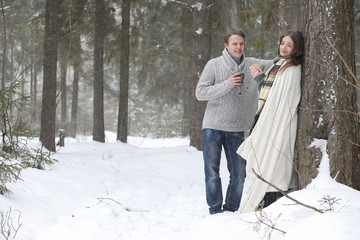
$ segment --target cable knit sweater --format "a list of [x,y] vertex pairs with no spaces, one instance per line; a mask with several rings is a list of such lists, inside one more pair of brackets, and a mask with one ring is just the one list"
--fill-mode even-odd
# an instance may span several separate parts
[[[196,98],[200,101],[208,101],[203,121],[203,129],[207,128],[224,131],[235,132],[239,132],[249,130],[253,118],[257,109],[258,93],[258,83],[251,77],[249,69],[252,63],[264,64],[266,72],[272,64],[272,60],[262,60],[254,58],[247,58],[243,54],[243,59],[239,66],[225,48],[222,53],[222,56],[212,59],[205,66],[198,83],[196,90]],[[245,76],[242,87],[233,86],[230,80],[230,76],[236,72],[244,73]]]

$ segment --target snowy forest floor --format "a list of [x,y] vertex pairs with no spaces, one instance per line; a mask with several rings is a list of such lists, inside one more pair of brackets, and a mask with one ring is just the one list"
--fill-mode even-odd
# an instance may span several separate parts
[[[5,217],[1,219],[2,230],[11,229],[11,236],[7,239],[13,239],[15,233],[13,229],[21,225],[14,239],[26,240],[160,240],[225,239],[229,240],[280,239],[296,239],[358,240],[360,235],[358,220],[360,216],[360,192],[338,183],[329,177],[329,166],[327,155],[323,156],[318,177],[305,189],[291,193],[291,196],[309,205],[324,209],[333,208],[334,211],[321,214],[307,208],[295,204],[283,197],[263,211],[264,217],[270,219],[269,223],[286,233],[271,229],[260,223],[255,213],[241,214],[237,212],[209,215],[205,197],[205,192],[202,153],[189,146],[189,139],[143,139],[130,137],[128,145],[116,141],[114,133],[107,133],[107,143],[91,142],[91,137],[67,138],[65,144],[53,157],[59,161],[43,170],[27,169],[21,175],[23,180],[6,185],[14,193],[8,196],[0,196],[0,212]],[[221,166],[223,189],[227,188],[228,178],[225,156],[223,156]],[[331,205],[321,200],[328,196],[338,202]],[[324,150],[327,142],[318,140],[316,144]],[[9,228],[6,223],[12,222],[13,227]],[[1,240],[7,238],[0,236]]]

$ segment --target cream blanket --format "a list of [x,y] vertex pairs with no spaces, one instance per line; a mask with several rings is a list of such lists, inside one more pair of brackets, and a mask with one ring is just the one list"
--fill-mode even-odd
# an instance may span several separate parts
[[288,67],[284,72],[277,73],[272,87],[264,107],[256,125],[251,134],[238,149],[237,153],[247,160],[245,185],[240,207],[240,212],[242,213],[254,211],[264,196],[266,192],[277,191],[257,178],[252,171],[253,168],[258,174],[284,191],[288,190],[291,179],[293,164],[293,154],[297,125],[297,107],[300,100],[301,90],[300,84],[301,76],[301,65]]

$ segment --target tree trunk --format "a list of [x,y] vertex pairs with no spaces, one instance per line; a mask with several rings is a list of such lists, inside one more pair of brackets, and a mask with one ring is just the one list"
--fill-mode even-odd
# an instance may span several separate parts
[[237,28],[241,27],[239,26],[240,22],[239,19],[239,15],[238,4],[239,4],[237,0],[231,0],[232,7],[231,10],[231,27],[235,27]]
[[[31,68],[33,72],[33,81],[31,95],[31,121],[34,122],[38,122],[40,115],[39,117],[38,106],[38,73],[41,72],[42,65],[43,61],[42,58],[34,58],[31,62],[33,63],[31,67]],[[32,33],[32,37],[34,38],[38,38],[39,36],[39,27],[40,26],[36,25],[34,26],[34,30]],[[39,47],[38,48],[37,43],[32,42],[32,51],[36,51]]]
[[104,63],[103,57],[104,53],[104,42],[105,16],[105,0],[95,0],[95,18],[94,41],[94,87],[93,120],[93,141],[105,142],[104,116],[104,71],[103,67]]
[[71,118],[70,128],[69,132],[70,136],[74,138],[76,137],[77,124],[77,120],[78,102],[78,96],[79,86],[78,88],[79,82],[79,76],[80,72],[78,68],[74,68],[74,73],[72,97],[72,101]]
[[[2,51],[1,74],[1,89],[5,89],[5,73],[6,65],[7,47],[7,34],[5,21],[4,4],[3,0],[0,1],[1,7],[1,11],[2,33],[3,37],[2,42]],[[5,118],[2,113],[2,118],[5,119]]]
[[37,105],[38,107],[38,101],[37,97],[38,93],[38,72],[41,67],[41,61],[37,60],[35,60],[33,66],[31,67],[33,72],[33,79],[31,95],[31,121],[34,122],[38,122],[38,118],[39,120]]
[[62,128],[66,128],[67,116],[67,109],[66,88],[66,78],[67,66],[67,62],[64,58],[63,60],[62,58],[60,66],[61,65],[60,83],[61,109],[61,122]]
[[291,1],[293,0],[280,0],[279,9],[279,35],[282,35],[283,32],[287,30],[292,29],[292,22],[293,18],[291,10],[292,10],[291,5]]
[[302,6],[301,1],[295,0],[280,0],[279,9],[279,35],[281,35],[284,31],[289,30],[300,30],[302,25]]
[[192,80],[191,105],[190,128],[190,145],[200,150],[204,149],[203,148],[202,121],[206,106],[206,102],[201,101],[197,101],[195,96],[195,92],[198,81],[202,71],[205,66],[211,55],[211,25],[210,12],[212,4],[212,0],[204,0],[200,2],[203,4],[197,4],[193,5],[193,34],[192,47],[193,51],[192,62]]
[[299,183],[301,188],[305,187],[317,174],[316,168],[321,160],[321,152],[314,147],[309,147],[315,139],[326,139],[328,143],[327,147],[330,163],[330,173],[332,177],[336,177],[336,181],[343,183],[356,189],[360,189],[360,139],[359,135],[360,131],[359,120],[357,116],[358,110],[356,99],[355,81],[335,50],[331,47],[330,42],[336,48],[349,66],[351,71],[355,72],[354,40],[353,23],[353,0],[327,1],[317,1],[305,0],[304,19],[305,23],[303,31],[306,43],[305,50],[306,61],[303,65],[303,72],[302,95],[299,111],[299,117],[295,159],[299,176]]
[[74,32],[73,44],[74,48],[73,52],[72,63],[74,71],[73,76],[73,80],[72,89],[73,87],[72,96],[71,117],[69,129],[69,135],[74,138],[76,137],[77,125],[78,100],[79,84],[81,69],[81,56],[82,52],[81,43],[81,29],[83,21],[82,20],[84,8],[87,0],[77,0],[74,4],[73,25],[76,30]]
[[129,41],[130,35],[130,8],[131,0],[123,0],[122,5],[122,10],[121,14],[122,18],[121,31],[120,39],[121,43],[120,50],[121,48],[120,59],[120,88],[118,118],[117,139],[125,143],[127,142],[128,128],[128,102],[129,80],[129,55],[130,45]]
[[58,25],[58,18],[59,0],[46,0],[45,25],[44,55],[43,68],[44,66],[43,76],[43,89],[42,104],[41,119],[40,140],[45,148],[51,151],[55,151],[55,126],[56,104],[56,77],[57,65]]

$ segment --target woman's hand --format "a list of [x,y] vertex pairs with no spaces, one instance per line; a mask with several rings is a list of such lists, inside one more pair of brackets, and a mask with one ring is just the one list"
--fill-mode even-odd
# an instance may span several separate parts
[[251,76],[254,78],[263,73],[263,72],[260,68],[258,69],[253,66],[250,66],[249,68]]

